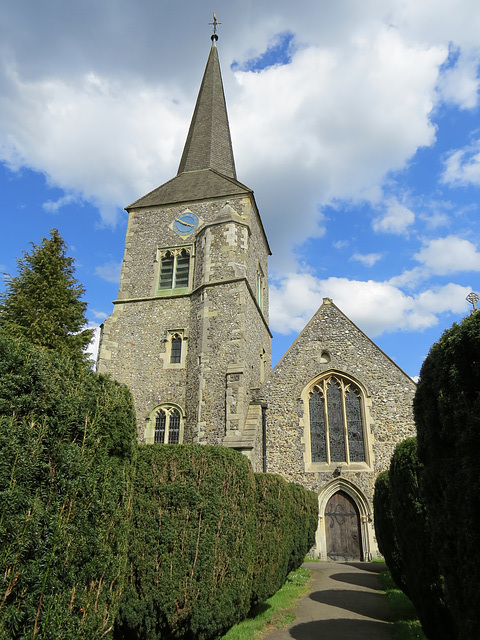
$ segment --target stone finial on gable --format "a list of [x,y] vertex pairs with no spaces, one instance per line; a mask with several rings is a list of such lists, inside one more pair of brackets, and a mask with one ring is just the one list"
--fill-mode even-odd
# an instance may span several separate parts
[[332,299],[328,297],[324,297],[323,299],[323,303],[324,305],[328,305],[333,304],[333,303]]

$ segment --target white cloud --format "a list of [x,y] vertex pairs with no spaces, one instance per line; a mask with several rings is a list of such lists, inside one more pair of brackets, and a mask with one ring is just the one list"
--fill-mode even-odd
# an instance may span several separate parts
[[291,274],[280,282],[270,287],[271,305],[270,319],[272,328],[279,333],[285,334],[300,331],[320,305],[324,297],[330,297],[338,307],[370,337],[397,330],[412,331],[422,330],[437,325],[439,314],[464,312],[469,308],[465,298],[472,289],[452,283],[439,287],[426,289],[416,295],[407,295],[389,282],[359,281],[332,277],[322,281],[309,274]]
[[356,253],[351,256],[350,261],[358,261],[366,267],[371,267],[375,265],[378,261],[382,259],[383,255],[382,253],[374,253],[362,254]]
[[94,316],[96,320],[102,321],[106,319],[107,318],[109,314],[106,313],[102,311],[99,311],[92,309],[89,308],[89,314],[90,316]]
[[449,217],[447,213],[442,212],[438,210],[435,210],[430,213],[426,213],[419,215],[420,219],[424,221],[428,229],[436,229],[443,226],[449,226],[451,222]]
[[374,220],[372,225],[375,232],[380,233],[380,232],[398,235],[404,235],[413,224],[415,220],[415,214],[409,209],[394,198],[387,203],[386,211],[384,215]]
[[75,203],[79,204],[79,200],[78,196],[70,194],[71,195],[66,195],[59,198],[55,201],[48,201],[43,204],[43,208],[47,211],[51,213],[56,213],[62,208],[70,204]]
[[460,52],[459,57],[455,65],[444,72],[440,79],[439,86],[439,90],[443,99],[447,102],[453,103],[463,109],[472,109],[478,105],[478,93],[480,82],[477,76],[478,59],[472,56],[467,57]]
[[[302,240],[314,234],[318,206],[330,203],[335,199],[360,199],[372,197],[389,171],[400,169],[420,146],[430,145],[435,140],[435,129],[429,118],[433,107],[439,66],[445,58],[446,48],[408,46],[397,31],[382,26],[372,39],[358,37],[345,44],[342,50],[311,45],[296,52],[291,64],[267,69],[259,73],[239,72],[235,73],[239,86],[230,112],[239,170],[246,184],[257,181],[257,192],[262,193],[261,209],[272,244],[280,249],[283,261],[289,242]],[[413,214],[406,209],[401,210],[402,216],[378,222],[379,229],[402,234],[412,222]],[[296,224],[293,231],[291,221],[294,210]]]
[[332,246],[335,248],[340,250],[349,246],[350,242],[345,240],[340,240],[332,243]]
[[474,144],[462,150],[458,150],[452,151],[445,161],[445,168],[442,177],[443,182],[452,186],[480,185],[480,140]]
[[3,77],[7,88],[0,100],[0,158],[13,170],[25,166],[45,174],[50,183],[65,190],[67,195],[56,203],[46,203],[46,208],[52,211],[75,199],[85,199],[99,208],[104,223],[115,224],[120,209],[162,182],[161,171],[165,172],[164,179],[170,178],[180,154],[181,140],[185,135],[188,119],[186,113],[172,102],[167,90],[161,86],[145,86],[133,81],[129,87],[119,82],[90,73],[80,77],[67,80],[51,79],[25,82],[10,68]]
[[480,254],[477,250],[474,244],[469,241],[455,236],[451,235],[444,238],[433,239],[427,242],[424,247],[414,256],[416,260],[425,266],[431,274],[438,275],[445,275],[463,271],[480,271]]
[[121,274],[122,262],[114,262],[112,261],[100,266],[95,267],[95,273],[105,280],[109,282],[115,283],[119,283]]
[[[430,120],[440,65],[446,57],[447,47],[407,42],[402,33],[385,25],[378,3],[373,2],[359,11],[349,2],[350,12],[340,27],[342,40],[324,39],[312,29],[297,28],[304,39],[288,65],[272,67],[259,72],[228,72],[230,42],[219,42],[239,178],[254,186],[270,240],[286,266],[293,244],[324,233],[319,207],[337,198],[372,198],[388,171],[400,169],[419,147],[432,144],[436,130]],[[27,68],[6,58],[2,79],[5,89],[0,101],[0,157],[13,168],[25,166],[44,173],[52,184],[97,206],[105,223],[114,224],[123,206],[175,175],[193,107],[198,78],[190,82],[191,64],[174,68],[183,74],[173,82],[173,70],[162,66],[163,84],[147,81],[141,76],[126,75],[120,65],[104,64],[103,46],[98,53],[100,70],[81,69],[78,60],[72,61],[73,76],[62,61],[56,74],[27,73]],[[263,23],[260,44],[283,28],[295,29],[298,11],[282,1]],[[315,15],[323,12],[309,5],[308,12]],[[291,219],[294,211],[296,224],[292,232]],[[336,8],[328,16],[333,21]],[[328,30],[322,21],[322,34]],[[177,88],[184,83],[185,93]]]

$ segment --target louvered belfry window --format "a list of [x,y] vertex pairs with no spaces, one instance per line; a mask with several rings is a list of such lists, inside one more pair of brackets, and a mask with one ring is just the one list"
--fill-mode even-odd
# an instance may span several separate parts
[[190,265],[190,252],[185,248],[180,250],[169,250],[164,253],[160,260],[160,266],[159,289],[161,291],[187,289],[189,285]]
[[364,436],[363,395],[359,387],[349,380],[339,375],[330,375],[317,383],[310,392],[309,403],[310,425],[311,455],[312,462],[332,463],[339,462],[366,462],[366,457]]

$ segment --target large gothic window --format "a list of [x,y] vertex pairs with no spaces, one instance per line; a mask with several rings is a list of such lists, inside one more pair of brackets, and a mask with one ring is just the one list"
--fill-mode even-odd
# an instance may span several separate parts
[[310,392],[309,399],[311,459],[312,463],[359,462],[366,462],[364,431],[363,395],[360,389],[356,384],[340,375],[332,374],[318,382]]
[[159,283],[158,287],[159,293],[182,293],[187,291],[189,286],[190,266],[191,259],[190,250],[187,248],[178,248],[164,251],[161,255],[160,260],[160,268]]

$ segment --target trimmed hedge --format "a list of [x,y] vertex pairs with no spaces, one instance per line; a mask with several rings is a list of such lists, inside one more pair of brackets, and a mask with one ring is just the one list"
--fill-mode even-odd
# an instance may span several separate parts
[[288,574],[293,545],[292,514],[293,510],[292,497],[289,484],[282,477],[272,474],[256,473],[256,538],[255,542],[256,554],[254,567],[252,601],[253,604],[264,601],[276,592],[284,583]]
[[124,498],[128,489],[129,468],[136,432],[133,404],[127,389],[50,351],[46,351],[15,340],[0,332],[0,636],[12,639],[28,637],[71,639],[101,637],[112,626],[121,597],[128,538],[128,529]]
[[126,388],[58,354],[14,340],[0,331],[0,636],[14,640],[27,637],[89,640],[111,635],[116,638],[180,638],[202,640],[214,638],[248,615],[251,605],[270,596],[282,585],[291,569],[298,567],[314,542],[318,514],[317,495],[274,475],[254,474],[247,458],[227,448],[190,445],[160,445],[136,446],[136,423],[130,394]]
[[131,510],[132,530],[129,554],[129,581],[116,623],[114,636],[117,640],[136,638],[150,640],[161,638],[205,640],[216,637],[247,616],[251,606],[268,598],[283,585],[291,568],[298,568],[314,541],[318,517],[317,495],[298,485],[291,485],[278,475],[254,474],[246,457],[228,448],[194,445],[150,445],[138,447]]
[[151,445],[138,447],[131,514],[133,527],[129,553],[129,586],[125,593],[115,631],[115,638],[141,638],[147,640],[161,638],[203,639],[215,637],[246,616],[250,608],[255,551],[255,481],[252,468],[247,458],[231,449],[197,445]]
[[423,365],[414,403],[414,411],[418,434],[419,456],[424,468],[422,487],[431,521],[433,545],[444,575],[448,602],[457,625],[460,640],[477,637],[480,624],[480,556],[478,552],[480,540],[480,475],[478,471],[480,455],[480,312],[475,312],[461,322],[452,326],[431,349]]
[[376,479],[373,503],[374,507],[374,522],[375,530],[379,551],[383,556],[393,579],[397,585],[404,593],[408,595],[408,586],[405,579],[405,575],[402,558],[399,547],[395,527],[395,521],[391,505],[391,493],[389,471],[380,472]]
[[416,438],[410,438],[396,445],[390,467],[391,506],[395,524],[395,533],[401,556],[408,594],[414,605],[426,636],[432,640],[454,640],[456,633],[452,616],[446,604],[442,578],[437,558],[432,546],[430,524],[419,488],[422,466],[418,459]]
[[300,567],[304,560],[306,555],[315,543],[316,532],[318,525],[318,496],[315,492],[307,490],[301,485],[294,483],[289,483],[288,487],[291,494],[292,502],[291,518],[292,548],[288,566],[288,572],[292,571]]

